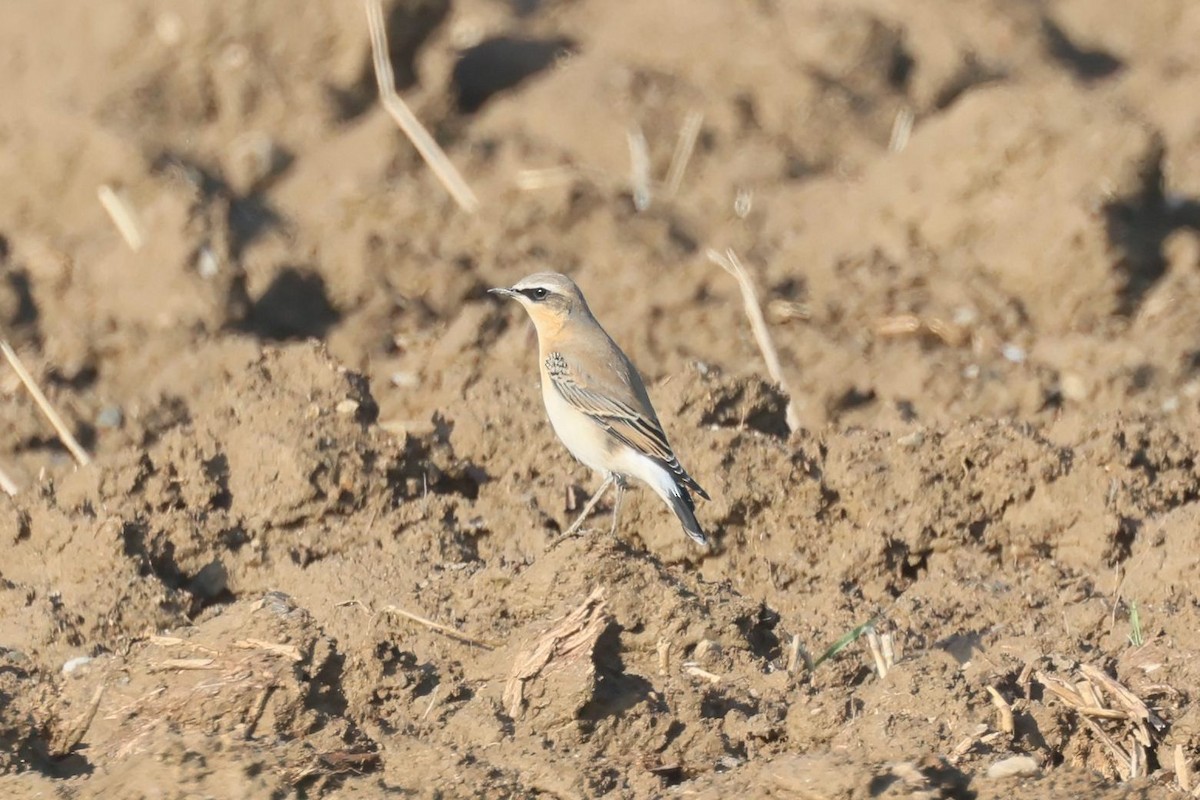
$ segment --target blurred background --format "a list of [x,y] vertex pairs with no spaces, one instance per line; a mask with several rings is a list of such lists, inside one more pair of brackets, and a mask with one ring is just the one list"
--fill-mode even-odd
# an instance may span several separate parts
[[[686,779],[743,789],[722,774],[760,755],[835,747],[871,782],[871,764],[949,751],[993,711],[984,683],[1016,695],[1024,666],[1056,649],[1077,658],[1125,653],[1130,596],[1158,619],[1157,684],[1182,686],[1195,677],[1194,534],[1200,394],[1200,8],[1196,0],[657,0],[385,0],[382,6],[393,83],[479,200],[474,213],[459,206],[379,102],[365,9],[358,1],[8,0],[0,5],[0,331],[96,462],[79,472],[11,369],[0,369],[0,464],[18,492],[0,516],[17,533],[0,569],[0,643],[31,658],[0,689],[12,702],[0,772],[76,751],[50,735],[102,678],[71,684],[60,671],[70,657],[107,658],[154,686],[144,632],[200,623],[218,650],[232,615],[279,588],[312,613],[293,636],[311,660],[268,715],[276,735],[302,744],[313,729],[355,750],[393,747],[379,782],[467,791],[432,766],[453,752],[471,785],[512,792],[645,796]],[[635,556],[596,540],[545,550],[589,477],[555,443],[542,417],[529,323],[484,292],[547,268],[572,274],[602,322],[641,369],[681,459],[716,499],[700,511],[726,548],[708,559],[693,552],[652,497],[630,505]],[[616,574],[628,581],[612,602],[624,636],[601,667],[618,677],[562,746],[587,754],[591,766],[541,760],[543,727],[513,729],[486,703],[508,664],[335,604],[409,601],[432,617],[515,643]],[[852,666],[790,694],[761,676],[781,669],[793,634],[816,651],[899,597],[910,603],[887,618],[926,672],[892,692]],[[155,712],[176,726],[167,745],[129,744],[117,723],[92,730],[87,764],[114,780],[77,791],[134,791],[113,776],[130,753],[160,755],[201,730],[232,730],[259,701],[257,684],[198,722],[171,705]],[[654,707],[624,671],[656,676],[656,642],[668,629],[686,656],[702,641],[721,642],[706,670],[735,673],[747,692],[692,702],[686,684],[654,685],[676,710]],[[222,777],[247,795],[339,784],[328,765],[297,778],[312,753],[243,737]],[[1010,749],[1114,779],[1130,777],[1080,724],[1038,705]],[[756,286],[800,426],[790,429],[747,320],[738,284],[709,254],[735,252]],[[1193,763],[1200,741],[1156,738],[1133,777]],[[1102,796],[1104,782],[1028,796]],[[436,684],[465,709],[456,717],[428,698]],[[1195,720],[1195,699],[1176,689],[1168,707]],[[505,738],[507,764],[489,762],[482,742]],[[659,556],[706,606],[685,603]],[[430,773],[404,773],[431,740]],[[890,735],[859,721],[883,707]],[[668,716],[689,729],[655,738]],[[662,620],[637,609],[662,596]]]
[[[386,3],[385,18],[396,86],[481,199],[478,214],[462,213],[378,103],[363,9],[347,3],[6,3],[2,28],[4,69],[1,311],[7,336],[44,358],[53,384],[68,386],[79,425],[100,429],[105,404],[123,405],[188,351],[215,337],[243,334],[270,341],[318,336],[345,363],[370,375],[387,419],[423,420],[455,393],[444,372],[480,360],[489,322],[470,309],[485,288],[542,268],[570,271],[648,377],[661,378],[696,360],[736,374],[762,371],[732,280],[704,255],[733,247],[755,276],[805,423],[847,422],[884,426],[911,416],[926,421],[977,415],[1041,419],[1064,412],[1133,409],[1192,414],[1197,404],[1196,230],[1200,222],[1200,123],[1194,109],[1196,11],[1192,2],[1006,2],[686,3],[421,1]],[[140,249],[131,249],[98,199],[103,186],[133,213]],[[644,142],[651,191],[647,208],[635,208],[630,142]],[[29,442],[9,397],[8,451]],[[696,142],[680,175],[667,175],[680,140]]]

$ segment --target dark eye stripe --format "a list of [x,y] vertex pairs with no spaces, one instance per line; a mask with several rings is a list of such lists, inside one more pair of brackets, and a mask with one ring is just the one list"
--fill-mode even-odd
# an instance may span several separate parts
[[521,289],[517,291],[524,296],[536,302],[545,299],[549,293],[544,287],[532,287],[534,288]]

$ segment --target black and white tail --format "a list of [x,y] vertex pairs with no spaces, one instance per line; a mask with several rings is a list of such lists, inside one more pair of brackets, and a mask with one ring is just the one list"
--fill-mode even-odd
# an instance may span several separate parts
[[693,540],[702,546],[708,546],[708,540],[697,520],[694,513],[695,504],[687,488],[683,486],[676,485],[668,492],[664,498],[679,520],[685,533]]

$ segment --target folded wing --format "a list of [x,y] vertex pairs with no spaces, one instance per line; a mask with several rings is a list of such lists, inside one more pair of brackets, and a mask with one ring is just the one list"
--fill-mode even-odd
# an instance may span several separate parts
[[547,359],[547,373],[556,390],[573,407],[599,422],[618,440],[661,464],[673,474],[680,485],[692,490],[707,500],[709,496],[678,462],[659,423],[652,413],[648,414],[638,409],[632,404],[583,387],[576,372],[560,354],[552,353]]

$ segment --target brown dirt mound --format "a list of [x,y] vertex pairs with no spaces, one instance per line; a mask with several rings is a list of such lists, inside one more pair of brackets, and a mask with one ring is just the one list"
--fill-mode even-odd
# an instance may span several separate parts
[[[483,200],[479,215],[461,215],[375,100],[365,21],[357,5],[248,0],[219,4],[127,0],[113,5],[10,3],[0,10],[0,87],[0,327],[94,460],[77,468],[12,373],[0,369],[0,466],[20,491],[0,497],[0,794],[6,797],[426,797],[1171,798],[1200,785],[1200,539],[1200,321],[1200,126],[1193,115],[1200,8],[1185,0],[1136,7],[1116,0],[802,3],[387,2],[396,84]],[[601,320],[641,368],[680,459],[714,497],[698,511],[716,546],[698,551],[652,495],[633,492],[614,538],[602,513],[583,537],[560,536],[595,480],[555,442],[541,409],[528,322],[484,291],[547,267],[572,272]],[[803,427],[788,431],[785,394],[765,378],[736,284],[705,253],[730,246],[753,271]],[[695,151],[676,193],[655,182],[648,210],[631,202],[628,134],[642,131],[655,177],[666,176],[681,125],[702,112]],[[145,244],[131,250],[96,200],[99,185],[111,186],[137,214]]]

